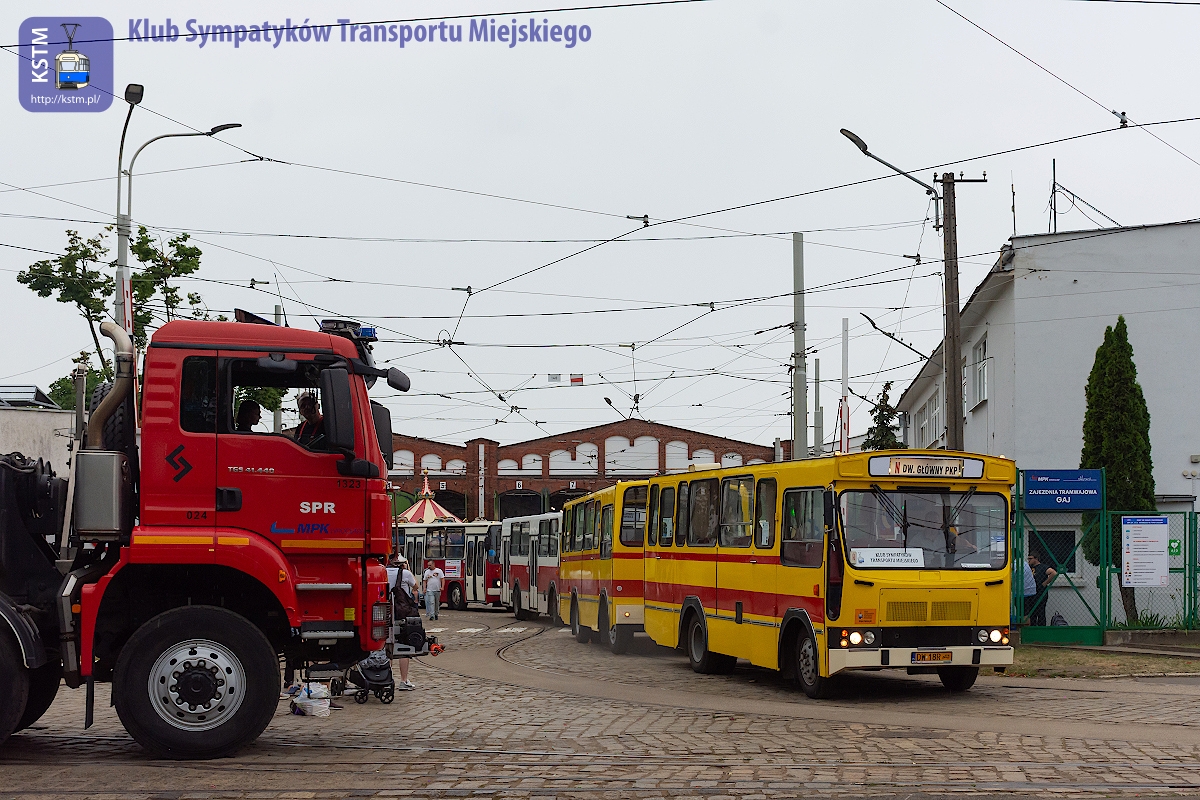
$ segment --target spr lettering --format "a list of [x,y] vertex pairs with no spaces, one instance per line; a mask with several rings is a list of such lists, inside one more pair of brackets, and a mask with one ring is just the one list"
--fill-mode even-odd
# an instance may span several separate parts
[[316,501],[306,502],[300,503],[300,513],[305,514],[335,514],[335,503],[331,502]]

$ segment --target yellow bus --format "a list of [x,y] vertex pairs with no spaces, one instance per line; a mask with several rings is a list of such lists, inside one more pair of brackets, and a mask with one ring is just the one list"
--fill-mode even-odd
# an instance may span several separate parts
[[851,669],[903,668],[916,672],[936,672],[950,691],[971,688],[981,667],[1000,667],[1013,663],[1008,634],[1010,601],[1009,522],[1015,464],[1007,459],[939,451],[883,451],[693,472],[650,479],[644,585],[644,629],[659,645],[686,650],[694,671],[707,673],[731,671],[738,658],[793,676],[810,697],[827,696],[832,676]]
[[624,482],[572,500],[564,506],[560,552],[559,619],[568,619],[577,642],[586,643],[596,636],[615,653],[625,653],[636,631],[643,630],[643,540],[646,524],[647,500],[647,480]]

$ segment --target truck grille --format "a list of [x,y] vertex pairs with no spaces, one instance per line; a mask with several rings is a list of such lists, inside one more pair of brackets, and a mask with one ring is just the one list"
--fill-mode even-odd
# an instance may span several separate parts
[[924,622],[927,618],[928,604],[922,601],[891,601],[886,604],[888,622]]

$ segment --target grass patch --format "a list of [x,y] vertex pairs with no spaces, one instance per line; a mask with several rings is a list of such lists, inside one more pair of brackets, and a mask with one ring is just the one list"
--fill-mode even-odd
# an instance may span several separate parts
[[1022,677],[1057,677],[1090,678],[1119,675],[1178,673],[1200,673],[1200,653],[1196,657],[1182,656],[1164,656],[1071,649],[1045,646],[1023,645],[1015,648],[1014,664],[1007,669],[1006,675]]

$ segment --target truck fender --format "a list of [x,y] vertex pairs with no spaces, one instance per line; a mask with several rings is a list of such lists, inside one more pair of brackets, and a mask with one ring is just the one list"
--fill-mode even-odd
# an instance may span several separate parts
[[0,592],[0,617],[12,632],[20,648],[24,666],[31,670],[43,666],[47,659],[38,629],[25,613],[20,610],[12,599]]

